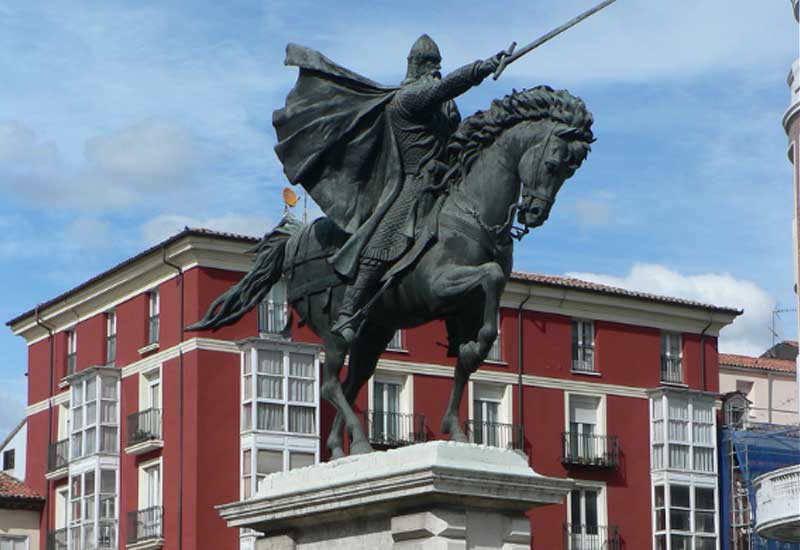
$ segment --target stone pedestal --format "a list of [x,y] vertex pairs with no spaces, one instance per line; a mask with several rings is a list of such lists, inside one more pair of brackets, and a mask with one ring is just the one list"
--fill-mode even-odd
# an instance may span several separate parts
[[250,528],[265,534],[256,543],[257,550],[441,550],[529,550],[531,541],[530,524],[524,513],[534,507],[561,502],[573,485],[571,480],[543,477],[529,468],[526,457],[515,451],[475,445],[436,441],[383,452],[345,458],[328,463],[268,476],[260,484],[258,493],[249,500],[220,506],[218,510],[230,527]]

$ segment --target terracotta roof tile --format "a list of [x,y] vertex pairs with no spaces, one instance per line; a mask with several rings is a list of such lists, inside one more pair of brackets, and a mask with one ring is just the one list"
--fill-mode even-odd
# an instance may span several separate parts
[[569,277],[520,272],[512,272],[511,279],[534,282],[553,286],[598,292],[652,301],[656,301],[705,309],[738,315],[742,313],[742,309],[713,305],[685,299],[665,296],[630,290],[586,281]]
[[796,372],[796,365],[794,361],[789,360],[748,356],[735,354],[726,354],[720,353],[718,362],[721,366],[729,366],[759,370],[765,370],[792,373]]
[[23,482],[5,473],[0,472],[0,499],[43,500],[43,497]]

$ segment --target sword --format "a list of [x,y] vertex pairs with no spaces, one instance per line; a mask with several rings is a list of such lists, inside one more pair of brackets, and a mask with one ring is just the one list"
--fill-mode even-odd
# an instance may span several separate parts
[[507,51],[507,55],[503,56],[497,68],[494,73],[493,79],[497,80],[508,65],[558,35],[599,11],[603,9],[617,0],[604,0],[604,1],[551,31],[515,52],[513,51],[517,43],[512,43],[512,46]]

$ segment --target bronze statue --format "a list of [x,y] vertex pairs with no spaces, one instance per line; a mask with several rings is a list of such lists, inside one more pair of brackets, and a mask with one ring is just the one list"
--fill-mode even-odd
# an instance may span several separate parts
[[[351,404],[397,329],[418,326],[438,318],[446,321],[449,342],[448,355],[456,357],[455,380],[441,429],[455,440],[466,441],[457,412],[469,377],[484,361],[496,337],[499,300],[511,270],[513,241],[546,221],[562,183],[572,176],[590,151],[592,117],[581,100],[565,92],[542,86],[510,94],[462,122],[452,99],[495,72],[510,51],[465,66],[440,79],[438,75],[440,56],[435,43],[424,34],[410,50],[406,80],[398,87],[382,86],[335,64],[316,51],[294,45],[288,46],[286,63],[300,67],[298,81],[283,107],[272,118],[279,140],[276,150],[291,183],[303,185],[327,215],[304,227],[288,216],[259,243],[253,269],[237,284],[213,302],[204,318],[189,329],[215,328],[233,322],[259,303],[280,276],[286,278],[289,302],[302,319],[322,338],[326,349],[321,394],[339,411],[327,443],[334,457],[343,455],[342,425],[352,439],[351,453],[364,453],[372,450]],[[348,351],[350,356],[347,378],[342,385],[339,375]],[[514,227],[515,217],[523,227]]]

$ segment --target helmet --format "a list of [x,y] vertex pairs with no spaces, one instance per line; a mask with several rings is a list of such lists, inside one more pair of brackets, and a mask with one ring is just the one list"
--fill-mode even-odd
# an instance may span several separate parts
[[440,63],[442,58],[438,46],[427,34],[423,34],[416,40],[411,49],[408,56],[408,65],[406,81],[415,80],[422,76],[423,66],[429,62]]

